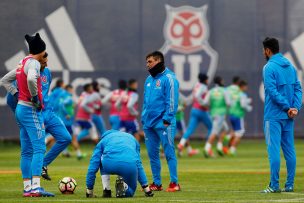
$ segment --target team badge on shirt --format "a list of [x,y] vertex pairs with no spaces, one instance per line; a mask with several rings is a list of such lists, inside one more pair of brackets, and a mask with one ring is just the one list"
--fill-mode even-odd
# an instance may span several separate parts
[[41,80],[43,83],[47,83],[47,77],[45,76],[41,76]]
[[156,87],[154,88],[159,89],[161,88],[161,80],[157,80],[156,83]]

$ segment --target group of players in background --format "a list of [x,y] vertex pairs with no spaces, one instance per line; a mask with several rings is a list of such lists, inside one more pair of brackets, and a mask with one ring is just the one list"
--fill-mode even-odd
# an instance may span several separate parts
[[[208,76],[201,73],[198,76],[198,81],[193,90],[191,97],[187,98],[181,92],[179,95],[179,103],[176,116],[177,128],[177,132],[182,135],[180,141],[177,147],[179,156],[183,156],[183,150],[186,146],[188,157],[199,153],[199,149],[193,149],[190,144],[189,138],[195,131],[199,123],[203,123],[207,130],[206,137],[206,143],[203,152],[206,158],[215,156],[212,150],[212,145],[217,137],[217,142],[216,151],[220,156],[229,155],[235,155],[237,146],[245,132],[244,121],[245,113],[252,111],[251,100],[246,93],[248,86],[246,81],[242,80],[237,76],[233,77],[231,86],[225,87],[222,77],[216,76],[214,80],[214,87],[208,91]],[[86,156],[80,152],[79,141],[89,136],[96,144],[106,129],[104,120],[102,116],[102,110],[109,109],[109,121],[111,129],[118,130],[132,134],[139,142],[143,133],[139,129],[139,125],[137,120],[139,115],[138,102],[139,96],[137,92],[138,85],[136,79],[130,79],[128,82],[124,80],[119,80],[117,89],[111,91],[103,97],[100,96],[99,91],[100,86],[97,81],[83,85],[83,91],[76,102],[73,87],[69,84],[65,85],[62,79],[58,79],[55,86],[50,94],[55,112],[62,120],[73,138],[72,144],[77,153],[77,158],[81,159]],[[185,115],[185,110],[187,106],[192,104],[188,125],[186,128]],[[62,154],[68,157],[71,155],[66,149]],[[53,137],[49,136],[46,142],[51,142]],[[226,118],[230,121],[231,128],[229,128]],[[199,134],[203,137],[203,131]]]

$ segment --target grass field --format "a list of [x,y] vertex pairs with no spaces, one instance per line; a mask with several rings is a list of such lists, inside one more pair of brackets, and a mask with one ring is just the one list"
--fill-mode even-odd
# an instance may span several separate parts
[[[97,176],[95,187],[95,192],[100,198],[90,199],[85,198],[85,180],[86,172],[93,146],[94,145],[84,145],[83,150],[89,155],[86,159],[79,161],[74,157],[70,158],[59,157],[48,169],[53,181],[42,181],[42,186],[48,190],[55,193],[56,197],[52,198],[22,198],[22,192],[23,186],[19,166],[20,155],[19,154],[19,145],[10,143],[0,143],[0,202],[192,202],[196,203],[205,202],[304,202],[304,159],[303,140],[296,140],[297,158],[297,168],[294,193],[268,194],[260,194],[259,191],[265,188],[269,181],[269,167],[264,140],[244,140],[240,146],[236,157],[220,157],[212,159],[205,159],[202,154],[192,157],[183,157],[178,159],[178,167],[179,181],[183,191],[175,193],[155,192],[154,198],[145,198],[139,187],[138,188],[134,198],[124,199],[115,199],[117,198],[105,199],[101,198],[102,190],[101,182],[99,176]],[[75,178],[78,184],[75,195],[62,195],[57,188],[58,182],[61,178],[67,176]],[[144,165],[149,181],[151,181],[151,174],[146,151],[144,145],[142,145],[142,157]],[[169,182],[169,175],[165,160],[162,160],[162,170],[163,184],[166,188]],[[286,175],[285,161],[281,162],[281,186],[284,186],[284,182]],[[193,142],[193,147],[200,147],[200,142]],[[112,179],[112,190],[114,189],[114,176]]]

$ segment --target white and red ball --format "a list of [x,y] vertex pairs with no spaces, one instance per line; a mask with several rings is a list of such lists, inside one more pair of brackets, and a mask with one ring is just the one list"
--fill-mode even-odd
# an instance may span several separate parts
[[77,182],[73,178],[69,177],[65,177],[59,181],[59,183],[58,187],[61,193],[64,194],[73,194],[77,186]]

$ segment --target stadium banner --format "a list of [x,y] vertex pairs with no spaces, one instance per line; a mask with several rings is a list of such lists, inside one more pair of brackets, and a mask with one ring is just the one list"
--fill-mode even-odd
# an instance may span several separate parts
[[[143,84],[148,73],[145,67],[145,57],[147,53],[156,50],[161,50],[165,55],[166,63],[176,74],[180,84],[180,90],[188,98],[200,72],[208,73],[211,88],[214,76],[223,76],[226,85],[230,84],[233,76],[239,76],[248,82],[249,86],[248,94],[253,100],[253,111],[247,114],[245,120],[246,133],[244,137],[263,137],[263,94],[262,71],[265,61],[262,51],[262,40],[267,36],[272,36],[279,39],[282,53],[297,67],[299,79],[303,82],[304,59],[303,55],[304,51],[304,2],[300,0],[289,1],[283,0],[259,0],[245,1],[241,0],[227,1],[200,0],[196,1],[176,0],[153,1],[123,0],[102,1],[98,0],[82,1],[73,1],[55,0],[49,1],[33,0],[16,7],[17,1],[1,0],[0,5],[1,14],[0,33],[0,77],[14,68],[23,57],[27,55],[27,48],[25,44],[24,35],[38,32],[46,43],[49,56],[48,66],[52,72],[54,81],[58,78],[63,78],[66,83],[71,83],[76,89],[79,95],[83,84],[96,80],[102,84],[101,95],[117,87],[117,80],[136,78],[139,82],[140,107],[142,102],[143,90]],[[6,105],[5,92],[4,88],[0,86],[0,139],[18,139],[18,128],[13,114]],[[296,122],[295,135],[304,136],[300,121],[304,118],[301,112]],[[206,133],[205,127],[201,126],[193,137],[204,137]],[[108,109],[104,107],[104,118],[108,127]],[[186,122],[190,110],[189,106],[186,110]]]

